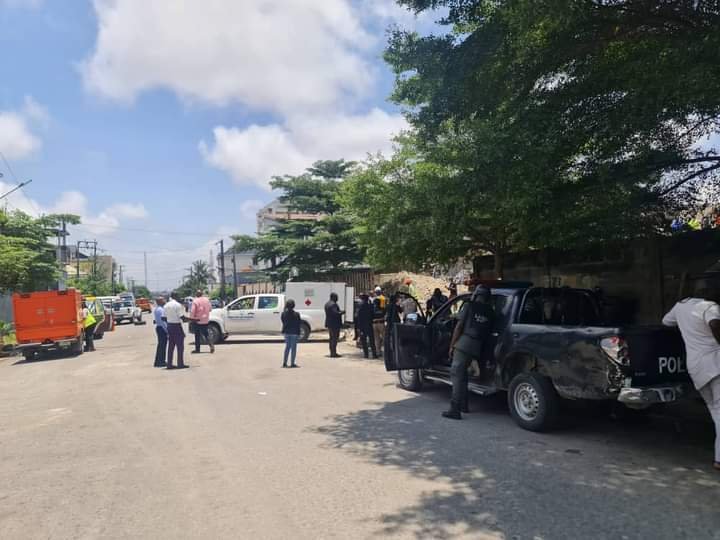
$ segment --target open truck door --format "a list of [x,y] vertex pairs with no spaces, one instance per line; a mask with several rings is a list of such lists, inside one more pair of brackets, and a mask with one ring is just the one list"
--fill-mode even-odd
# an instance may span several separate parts
[[[416,301],[419,316],[415,322],[407,323],[398,322],[400,315],[395,301],[397,296],[392,296],[388,305],[386,337],[384,356],[386,371],[393,371],[415,369],[423,369],[430,366],[431,360],[431,329],[427,324],[421,306]],[[401,293],[397,293],[404,298],[413,298],[408,295]]]

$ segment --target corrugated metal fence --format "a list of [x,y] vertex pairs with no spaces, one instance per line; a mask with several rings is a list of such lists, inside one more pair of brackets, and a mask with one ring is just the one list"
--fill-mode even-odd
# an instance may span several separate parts
[[0,321],[9,322],[13,321],[12,294],[11,293],[0,295]]

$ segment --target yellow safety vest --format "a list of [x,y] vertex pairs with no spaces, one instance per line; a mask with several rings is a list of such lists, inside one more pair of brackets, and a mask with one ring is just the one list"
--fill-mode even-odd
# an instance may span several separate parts
[[88,308],[88,313],[83,322],[84,324],[84,328],[87,328],[93,325],[97,322],[95,318]]

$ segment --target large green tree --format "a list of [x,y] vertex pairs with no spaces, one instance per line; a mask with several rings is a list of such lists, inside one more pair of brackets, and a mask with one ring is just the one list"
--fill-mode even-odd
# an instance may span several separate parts
[[720,160],[715,149],[697,147],[699,139],[717,130],[720,113],[720,65],[715,58],[720,46],[720,12],[716,2],[521,0],[489,2],[481,0],[399,0],[416,13],[437,7],[446,8],[445,33],[428,37],[398,30],[393,33],[385,57],[398,75],[393,99],[406,106],[407,116],[417,132],[422,158],[445,166],[457,178],[470,206],[482,205],[496,224],[504,219],[511,233],[503,249],[519,247],[573,246],[610,239],[619,239],[661,231],[667,212],[696,199],[698,183],[716,180]]
[[57,262],[56,249],[48,242],[48,238],[56,234],[63,220],[68,224],[79,224],[79,217],[72,215],[50,215],[39,218],[32,217],[20,211],[7,212],[0,210],[0,291],[30,291],[47,289],[55,284],[59,274],[59,267]]
[[240,251],[255,251],[257,260],[269,263],[271,272],[277,280],[283,281],[292,276],[304,279],[323,273],[339,269],[362,262],[363,254],[356,240],[352,224],[341,207],[339,196],[340,188],[344,178],[352,171],[356,164],[342,160],[316,161],[303,175],[276,177],[270,182],[273,189],[281,191],[280,201],[293,213],[305,214],[301,219],[280,219],[272,230],[259,236],[235,235],[233,249]]
[[212,276],[208,263],[202,260],[195,260],[190,267],[190,273],[185,279],[180,287],[176,291],[182,296],[194,296],[198,290],[206,291]]

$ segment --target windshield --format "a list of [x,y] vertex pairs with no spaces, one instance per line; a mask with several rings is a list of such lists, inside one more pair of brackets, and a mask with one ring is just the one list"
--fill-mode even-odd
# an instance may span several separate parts
[[128,301],[125,301],[121,302],[117,302],[113,304],[113,309],[128,308],[133,307],[132,303]]

